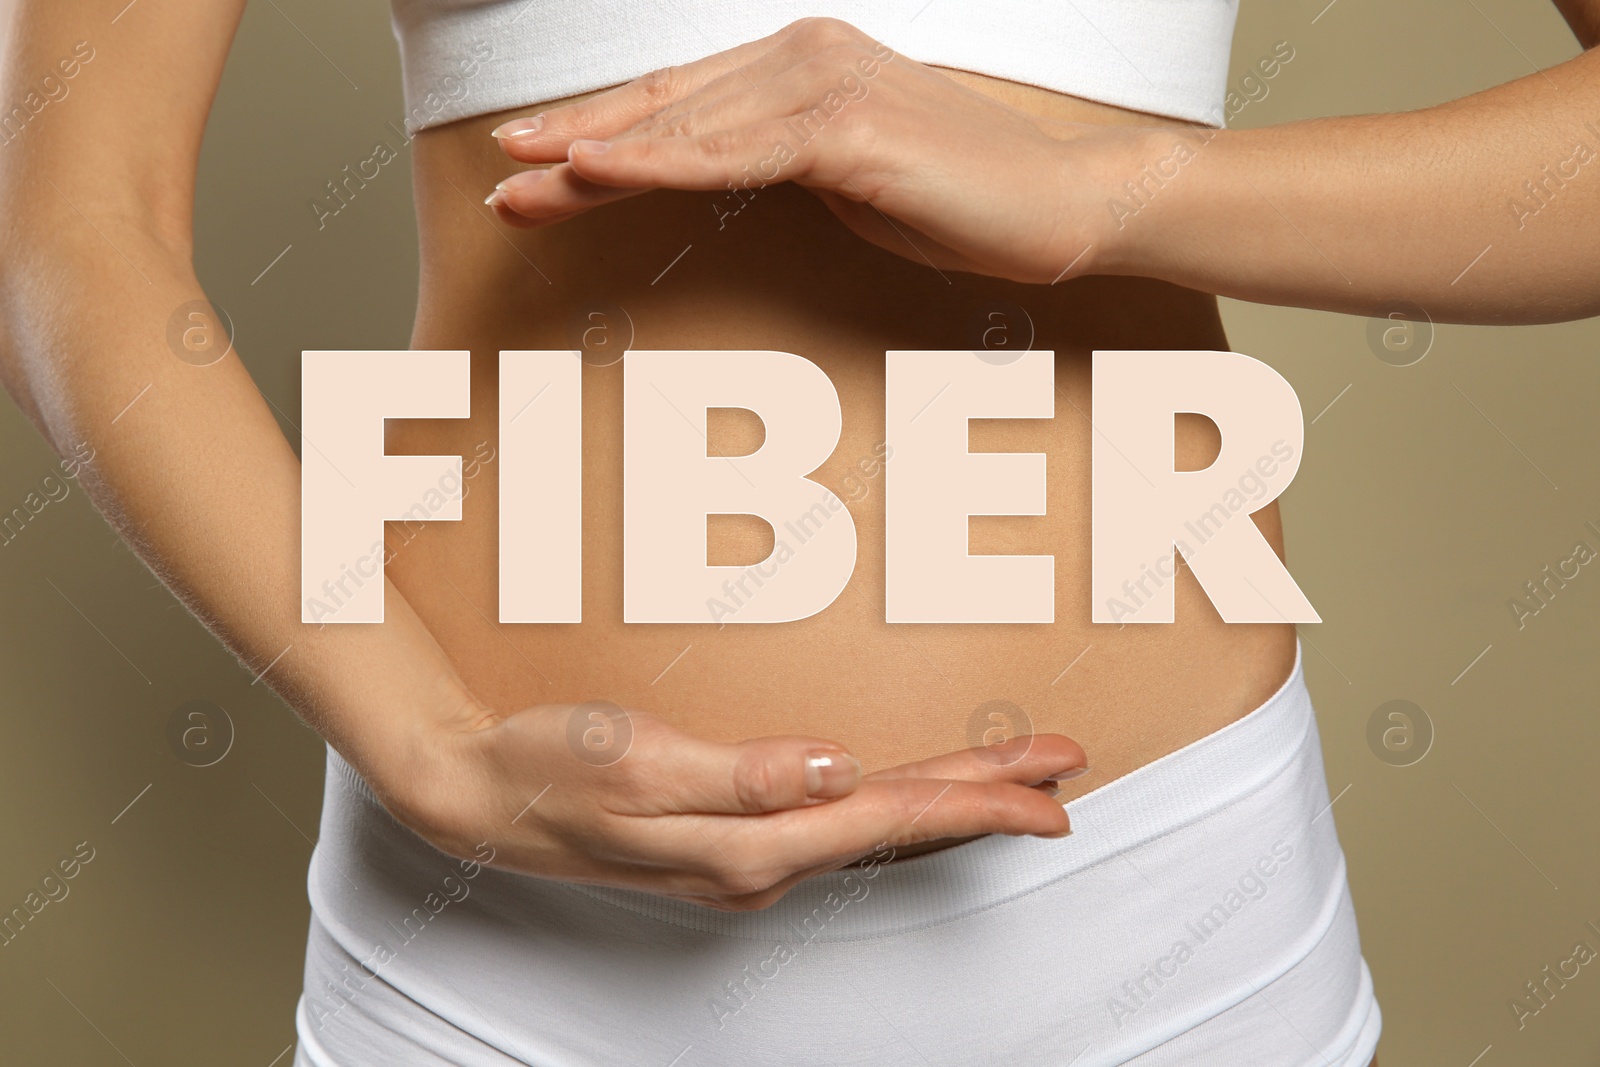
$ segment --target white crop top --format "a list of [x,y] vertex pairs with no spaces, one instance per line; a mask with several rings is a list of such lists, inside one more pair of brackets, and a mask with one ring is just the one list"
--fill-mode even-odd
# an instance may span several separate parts
[[409,129],[415,130],[485,113],[551,100],[625,82],[659,67],[682,64],[769,34],[800,17],[825,15],[845,20],[913,60],[1019,82],[1091,100],[1220,127],[1237,0],[829,0],[419,0],[392,0],[393,27],[400,45]]

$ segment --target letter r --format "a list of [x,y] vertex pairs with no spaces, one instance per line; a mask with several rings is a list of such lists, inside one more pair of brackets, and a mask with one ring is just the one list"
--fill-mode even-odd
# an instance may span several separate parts
[[[1303,415],[1290,383],[1265,363],[1239,353],[1192,351],[1095,351],[1092,368],[1092,597],[1094,622],[1173,622],[1175,583],[1163,583],[1132,615],[1113,619],[1110,599],[1122,597],[1123,582],[1139,580],[1143,567],[1165,557],[1178,543],[1187,563],[1226,623],[1320,622],[1320,618],[1252,520],[1240,513],[1217,525],[1214,515],[1244,509],[1238,481],[1265,456],[1277,461],[1273,475],[1260,478],[1267,490],[1249,503],[1258,510],[1281,494],[1297,472],[1304,439]],[[1179,472],[1174,469],[1175,415],[1192,411],[1211,417],[1222,433],[1218,459],[1202,471]],[[1214,517],[1206,527],[1196,521],[1207,514]]]

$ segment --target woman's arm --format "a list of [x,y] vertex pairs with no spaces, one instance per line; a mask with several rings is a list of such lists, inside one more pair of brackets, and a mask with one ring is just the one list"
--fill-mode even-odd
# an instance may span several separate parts
[[[789,180],[809,188],[864,238],[914,260],[1042,284],[1093,272],[1148,276],[1248,300],[1380,316],[1412,302],[1437,320],[1482,323],[1543,322],[1600,314],[1600,52],[1588,52],[1543,72],[1446,104],[1407,113],[1308,120],[1257,130],[1219,131],[1203,127],[1108,127],[1032,120],[830,19],[807,19],[763,39],[685,66],[653,73],[604,95],[496,130],[507,153],[527,163],[555,165],[511,177],[491,198],[505,222],[539,225],[647,188],[723,189]],[[1600,27],[1600,0],[1561,0],[1562,11],[1586,45]]]
[[627,886],[733,908],[769,904],[803,876],[846,864],[878,846],[994,832],[1060,834],[1068,827],[1064,810],[1033,784],[1084,764],[1083,751],[1064,737],[1040,736],[1003,761],[958,754],[862,778],[839,745],[819,738],[779,737],[726,745],[697,739],[645,714],[634,715],[627,758],[597,767],[569,743],[573,708],[546,705],[506,714],[480,705],[398,590],[387,585],[384,624],[303,625],[299,607],[300,465],[237,355],[196,367],[169,347],[168,324],[177,308],[204,297],[192,267],[191,211],[200,138],[244,0],[25,0],[15,6],[0,82],[0,99],[23,101],[46,74],[59,82],[74,60],[70,95],[39,109],[0,150],[0,379],[58,453],[94,450],[80,478],[98,508],[194,613],[341,753],[401,820],[445,851],[482,860],[486,840],[499,866],[552,877]]
[[204,368],[184,361],[168,344],[168,321],[181,306],[205,297],[192,268],[190,219],[200,136],[244,0],[192,0],[124,8],[126,0],[16,4],[4,62],[3,99],[20,103],[51,81],[70,92],[8,132],[0,154],[0,307],[0,373],[10,394],[63,456],[82,444],[95,451],[80,478],[94,502],[141,557],[246,665],[276,689],[380,788],[415,756],[409,747],[425,722],[475,712],[444,655],[393,588],[388,588],[389,622],[383,627],[300,625],[298,603],[299,465],[242,362],[234,354]]
[[1319,119],[1205,136],[1145,130],[1130,161],[1153,167],[1184,142],[1193,150],[1171,180],[1154,188],[1142,208],[1125,193],[1119,200],[1134,210],[1108,231],[1093,268],[1102,272],[1146,275],[1243,300],[1380,316],[1410,302],[1438,321],[1505,324],[1562,321],[1600,314],[1600,51],[1589,51],[1555,67],[1456,101],[1412,112]]

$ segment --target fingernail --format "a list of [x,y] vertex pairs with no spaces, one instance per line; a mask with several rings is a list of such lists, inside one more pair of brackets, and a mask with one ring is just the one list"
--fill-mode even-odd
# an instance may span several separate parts
[[1046,782],[1041,784],[1040,791],[1051,797],[1059,796],[1061,792],[1060,788],[1051,783],[1047,778]]
[[569,156],[576,153],[587,154],[598,154],[609,150],[611,146],[610,142],[598,140],[579,139],[572,142],[569,148]]
[[497,186],[495,190],[485,198],[484,203],[489,206],[494,207],[500,206],[505,200],[505,193]]
[[540,114],[530,118],[518,119],[510,121],[501,125],[492,131],[492,136],[498,139],[518,138],[538,134],[544,125],[544,116]]
[[520,172],[498,183],[494,188],[503,193],[509,193],[515,188],[525,189],[544,178],[547,173],[547,169],[534,169]]
[[1092,769],[1085,765],[1084,767],[1074,768],[1049,777],[1045,780],[1056,782],[1066,782],[1080,777],[1088,773]]
[[1033,835],[1037,837],[1051,839],[1058,839],[1070,836],[1073,830],[1069,829],[1062,831],[1050,833],[1045,833]]
[[807,795],[812,798],[831,798],[849,793],[859,784],[861,777],[861,767],[859,761],[849,754],[832,750],[813,750],[807,754],[805,762],[805,782]]

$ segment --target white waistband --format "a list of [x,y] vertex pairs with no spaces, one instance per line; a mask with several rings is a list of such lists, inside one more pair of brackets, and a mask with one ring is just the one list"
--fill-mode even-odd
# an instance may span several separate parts
[[[1067,804],[1074,832],[1064,840],[994,835],[929,854],[896,861],[876,868],[873,887],[894,895],[894,909],[856,909],[847,923],[831,924],[820,940],[845,940],[889,936],[951,920],[1002,904],[1187,826],[1259,790],[1297,759],[1315,722],[1297,646],[1294,670],[1276,693],[1254,711],[1227,726]],[[577,891],[659,921],[720,935],[764,940],[788,932],[796,921],[813,913],[831,893],[845,894],[852,872],[844,870],[806,880],[770,909],[756,912],[727,912],[641,892],[600,887],[572,887]]]
[[[852,914],[850,922],[831,925],[822,940],[851,940],[892,935],[951,920],[1002,904],[1187,826],[1263,788],[1299,756],[1315,723],[1299,643],[1291,675],[1265,703],[1235,722],[1066,804],[1074,832],[1064,840],[994,835],[929,854],[878,865],[874,877],[877,887],[893,891],[898,907]],[[728,912],[633,890],[570,885],[566,888],[661,922],[725,936],[763,940],[785,933],[831,895],[847,891],[848,869],[805,880],[771,908],[754,912]],[[327,769],[374,806],[379,803],[359,775],[330,746]]]
[[918,1062],[884,1018],[899,1019],[960,1062],[1155,1067],[1197,1063],[1299,1063],[1365,1067],[1381,1025],[1359,944],[1314,727],[1298,655],[1294,672],[1266,703],[1237,722],[1070,803],[1076,832],[1060,840],[995,836],[903,861],[809,879],[765,912],[727,913],[636,892],[581,887],[484,868],[464,882],[437,853],[385,815],[347,766],[332,754],[319,850],[308,879],[314,912],[301,1025],[306,1064],[324,1047],[340,1062],[364,1062],[378,1046],[402,1050],[386,1061],[499,1067],[517,1062],[586,1067],[611,1062],[667,1062],[693,1044],[688,1064],[779,1062],[870,1066]]

